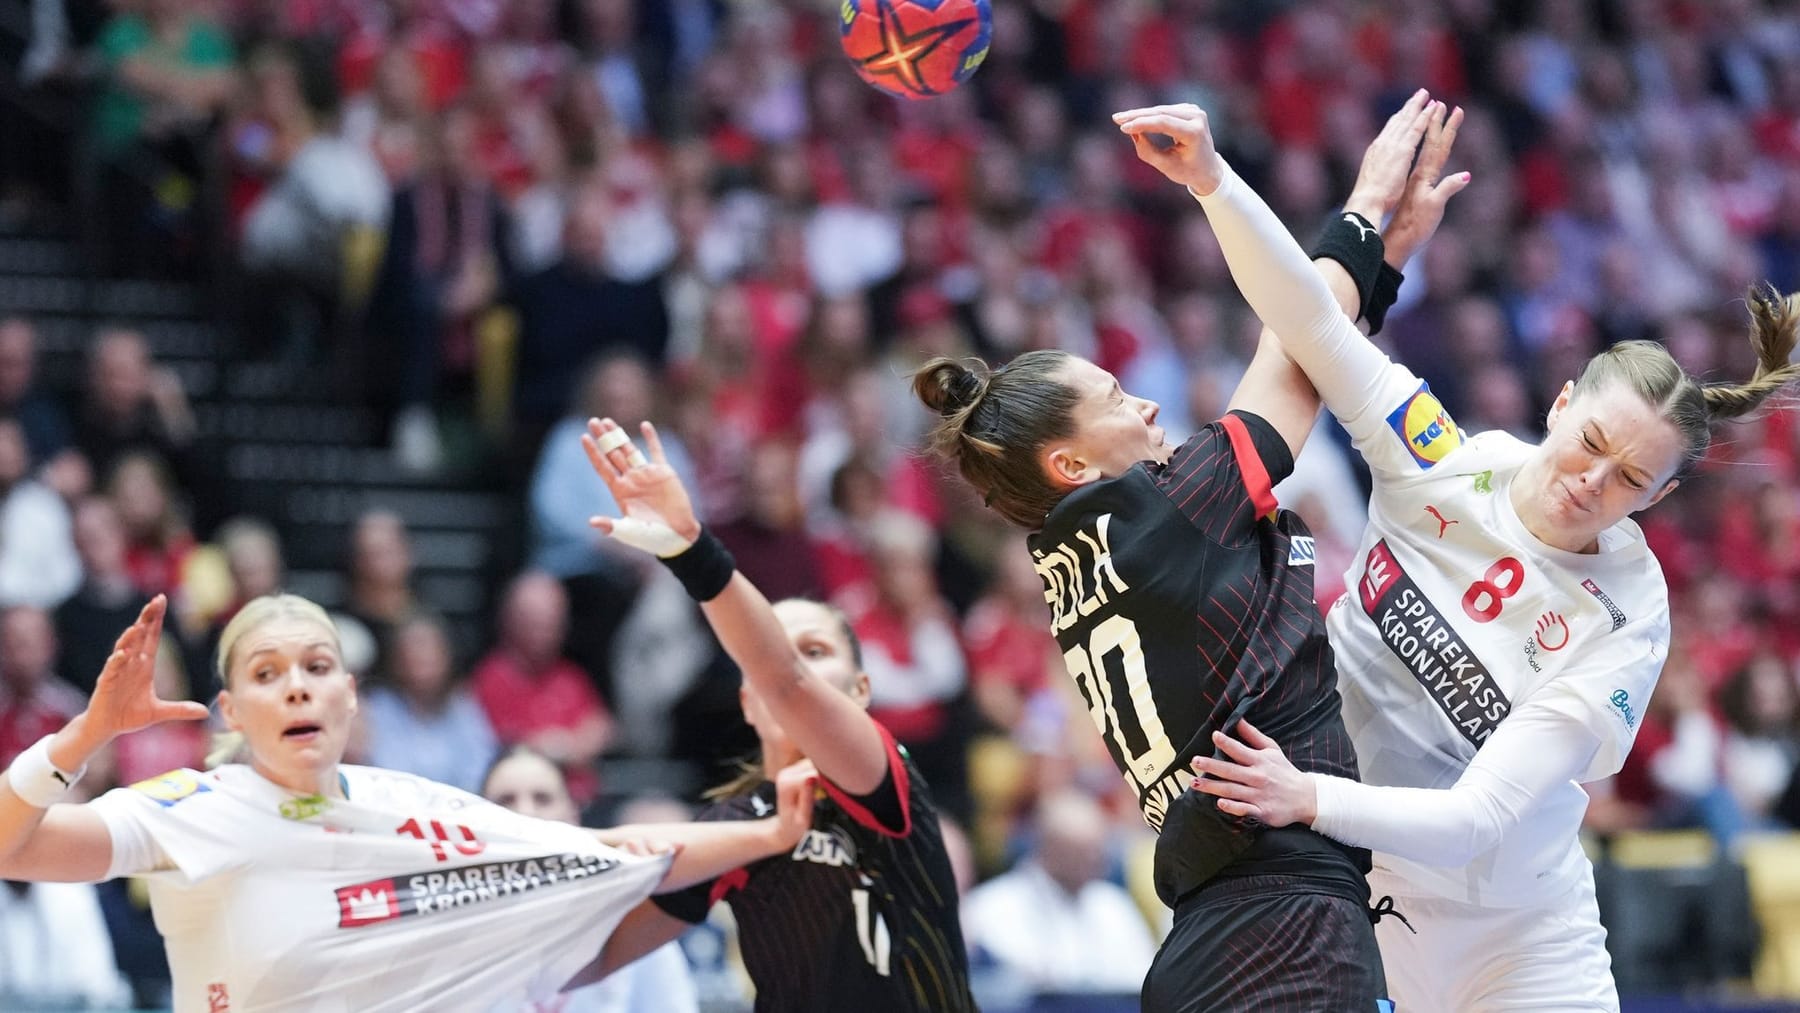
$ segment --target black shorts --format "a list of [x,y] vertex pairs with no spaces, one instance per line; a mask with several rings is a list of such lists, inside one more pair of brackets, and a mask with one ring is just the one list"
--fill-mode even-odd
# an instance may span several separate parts
[[1252,875],[1216,880],[1184,899],[1175,909],[1172,930],[1156,956],[1143,986],[1143,1013],[1231,1013],[1237,1011],[1312,1013],[1376,1013],[1386,996],[1384,971],[1367,907],[1295,876]]

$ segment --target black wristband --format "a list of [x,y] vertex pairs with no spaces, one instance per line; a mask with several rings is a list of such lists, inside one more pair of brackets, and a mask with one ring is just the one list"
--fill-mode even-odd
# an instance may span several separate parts
[[698,537],[689,548],[678,554],[661,560],[683,585],[690,597],[699,602],[710,601],[721,593],[729,583],[735,570],[735,560],[720,540],[703,526]]
[[1384,246],[1378,229],[1361,215],[1350,211],[1338,212],[1326,225],[1310,253],[1311,259],[1328,258],[1341,264],[1357,286],[1359,304],[1358,319],[1368,316],[1372,295],[1383,263]]
[[1397,299],[1398,291],[1404,277],[1402,272],[1383,261],[1379,273],[1366,305],[1364,317],[1368,322],[1370,335],[1378,334],[1383,325],[1386,314]]

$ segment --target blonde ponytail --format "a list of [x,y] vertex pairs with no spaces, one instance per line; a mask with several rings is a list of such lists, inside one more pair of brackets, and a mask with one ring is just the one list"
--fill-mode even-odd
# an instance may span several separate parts
[[1703,386],[1703,392],[1709,420],[1728,420],[1747,415],[1800,376],[1800,366],[1789,361],[1800,333],[1800,294],[1783,295],[1770,284],[1751,288],[1747,296],[1752,322],[1750,339],[1759,363],[1750,381],[1739,384],[1714,384]]

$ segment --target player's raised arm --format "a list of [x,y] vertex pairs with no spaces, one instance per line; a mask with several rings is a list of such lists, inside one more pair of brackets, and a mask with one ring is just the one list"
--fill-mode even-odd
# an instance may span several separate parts
[[888,771],[888,749],[878,726],[856,701],[815,674],[796,647],[768,600],[736,567],[728,552],[701,526],[678,476],[667,464],[656,428],[646,421],[641,428],[651,455],[646,460],[612,419],[590,421],[588,433],[581,437],[591,463],[621,507],[623,517],[595,517],[594,526],[616,539],[659,556],[680,579],[702,609],[720,641],[752,687],[804,756],[812,760],[822,776],[851,795],[865,795],[879,786]]
[[118,639],[85,710],[55,734],[42,739],[16,758],[0,780],[0,878],[27,881],[87,882],[104,879],[111,864],[113,845],[103,820],[83,806],[60,804],[94,755],[117,736],[168,720],[197,720],[207,717],[207,709],[199,703],[158,700],[153,689],[154,662],[167,600],[159,595],[146,605],[135,622]]

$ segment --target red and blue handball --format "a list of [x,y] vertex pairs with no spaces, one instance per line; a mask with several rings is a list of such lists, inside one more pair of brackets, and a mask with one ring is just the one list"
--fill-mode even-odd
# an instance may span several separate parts
[[878,89],[905,99],[925,99],[943,94],[969,78],[987,55],[992,31],[992,14],[989,0],[842,0],[840,7],[840,41],[859,76]]

